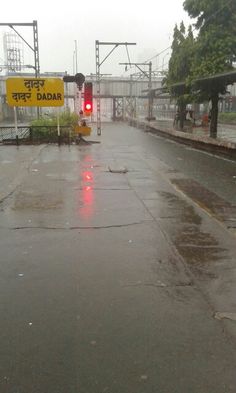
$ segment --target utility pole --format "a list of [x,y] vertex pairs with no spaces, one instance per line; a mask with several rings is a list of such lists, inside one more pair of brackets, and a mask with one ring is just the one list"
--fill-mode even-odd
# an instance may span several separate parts
[[[100,89],[100,85],[101,77],[100,70],[101,66],[117,47],[122,45],[127,47],[129,45],[136,45],[136,43],[118,42],[101,42],[97,40],[95,42],[96,68],[96,75],[97,95],[97,135],[101,135],[101,100],[100,96],[101,94]],[[114,47],[111,50],[100,63],[100,56],[99,49],[100,45],[110,45]]]
[[[121,65],[125,65],[125,66],[129,65],[133,65],[137,67],[141,72],[143,74],[148,78],[148,115],[146,119],[149,121],[153,120],[153,105],[152,86],[152,62],[148,62],[150,63],[118,63]],[[147,72],[140,67],[143,66],[147,66],[147,64],[149,68],[148,72]]]

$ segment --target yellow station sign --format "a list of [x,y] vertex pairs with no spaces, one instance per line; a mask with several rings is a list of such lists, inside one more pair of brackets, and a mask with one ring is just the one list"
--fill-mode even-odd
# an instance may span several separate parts
[[6,80],[6,84],[7,102],[9,106],[32,106],[47,107],[64,106],[64,84],[62,79],[56,78],[17,78],[9,78]]

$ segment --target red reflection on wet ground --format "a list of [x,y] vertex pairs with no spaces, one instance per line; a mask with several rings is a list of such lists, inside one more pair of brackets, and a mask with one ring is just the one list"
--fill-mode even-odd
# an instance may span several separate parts
[[86,170],[82,172],[82,176],[83,182],[93,182],[93,173],[90,171]]
[[79,191],[79,214],[82,218],[87,220],[93,216],[94,212],[94,175],[92,171],[87,170],[83,170],[81,173],[81,177],[82,181],[81,184],[81,188]]

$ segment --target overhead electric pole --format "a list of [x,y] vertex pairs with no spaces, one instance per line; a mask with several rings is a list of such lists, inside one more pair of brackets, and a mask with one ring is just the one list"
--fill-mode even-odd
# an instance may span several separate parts
[[[100,92],[100,83],[101,79],[100,68],[101,66],[105,61],[117,47],[122,45],[127,47],[129,45],[136,45],[136,43],[118,42],[101,42],[97,40],[95,42],[96,66],[96,74],[97,94],[97,134],[101,136],[101,108],[100,103],[101,105]],[[112,45],[113,47],[110,52],[106,55],[104,59],[100,62],[100,58],[99,49],[100,45]]]
[[[38,34],[38,28],[37,21],[35,20],[31,23],[0,23],[0,26],[7,26],[11,28],[22,40],[34,53],[34,66],[31,67],[34,68],[35,72],[35,78],[39,77],[40,72],[39,57],[39,53]],[[28,26],[33,27],[33,38],[34,46],[32,47],[24,38],[15,28],[14,26],[19,26],[26,27]]]
[[[35,72],[35,78],[38,78],[40,75],[39,54],[38,33],[38,28],[37,21],[35,20],[34,19],[32,23],[0,23],[0,26],[7,26],[11,28],[34,53],[34,66],[29,66],[29,68],[33,68]],[[28,26],[33,27],[33,38],[34,46],[32,47],[24,38],[15,28],[14,26],[21,26],[26,27]],[[37,116],[39,119],[40,112],[39,107],[37,107]]]
[[[148,114],[147,119],[148,121],[153,120],[153,105],[152,86],[152,62],[148,62],[150,63],[118,63],[121,65],[125,65],[125,66],[129,65],[131,66],[133,65],[137,67],[141,72],[143,74],[148,78]],[[149,68],[148,72],[142,69],[140,66],[148,66]]]

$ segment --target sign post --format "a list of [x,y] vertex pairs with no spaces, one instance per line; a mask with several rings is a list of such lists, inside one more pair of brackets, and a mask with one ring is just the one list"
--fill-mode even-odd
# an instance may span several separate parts
[[57,108],[57,129],[58,139],[58,143],[59,147],[61,143],[60,132],[60,128],[59,113],[59,108]]
[[17,117],[17,113],[16,106],[14,106],[14,120],[15,126],[16,142],[17,147],[19,144],[18,136],[18,132]]
[[[19,143],[19,139],[17,123],[17,114],[16,107],[27,107],[31,106],[40,107],[58,107],[64,105],[64,84],[62,79],[56,78],[22,78],[16,77],[14,78],[8,78],[6,81],[6,85],[7,101],[8,105],[14,107],[14,116],[15,124],[16,140],[17,146]],[[60,144],[60,134],[59,113],[57,110],[57,124],[58,144]]]
[[9,106],[19,106],[23,107],[27,106],[44,107],[49,107],[64,106],[64,84],[62,79],[56,78],[20,78],[16,77],[14,78],[9,78],[6,80],[7,102]]

